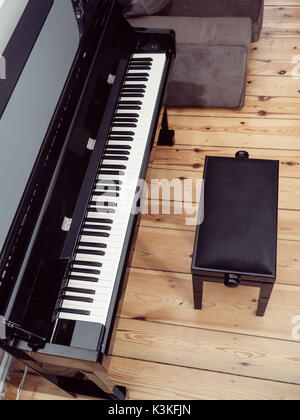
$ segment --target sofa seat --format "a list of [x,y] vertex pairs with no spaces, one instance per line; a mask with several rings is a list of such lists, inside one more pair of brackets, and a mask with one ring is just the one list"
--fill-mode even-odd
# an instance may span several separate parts
[[176,33],[177,55],[169,80],[165,102],[167,106],[175,107],[240,108],[244,106],[248,66],[252,29],[252,20],[247,17],[196,17],[149,16],[129,19],[129,23],[136,27],[173,29]]

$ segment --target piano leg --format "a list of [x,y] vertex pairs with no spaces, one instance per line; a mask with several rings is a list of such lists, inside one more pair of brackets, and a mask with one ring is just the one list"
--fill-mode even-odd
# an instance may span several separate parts
[[113,382],[108,376],[105,370],[101,365],[92,373],[88,372],[82,372],[87,379],[92,382],[96,385],[104,392],[105,392],[109,399],[114,400],[126,400],[126,387],[116,386]]
[[76,396],[81,396],[79,395],[108,400],[126,400],[126,388],[121,386],[117,386],[107,374],[109,363],[109,359],[104,358],[101,364],[93,362],[86,362],[81,360],[62,357],[58,357],[44,354],[35,354],[37,357],[37,361],[47,370],[60,377],[64,386],[64,390]]
[[174,146],[174,141],[175,131],[169,129],[167,111],[167,107],[165,107],[162,122],[162,128],[161,128],[158,140],[158,146]]
[[[93,366],[86,366],[87,370],[85,370],[84,364],[80,361],[74,361],[73,363],[74,368],[70,368],[69,360],[62,358],[59,363],[54,365],[46,363],[41,363],[40,365],[44,373],[46,370],[47,376],[36,369],[37,374],[38,373],[46,379],[49,380],[64,391],[75,397],[80,396],[84,396],[108,400],[119,400],[121,401],[126,399],[126,387],[116,386],[109,377],[105,368],[98,363]],[[66,365],[64,368],[62,365],[65,360]],[[56,380],[52,381],[54,377]]]
[[[61,357],[57,358],[55,356],[39,355],[35,353],[31,355],[24,351],[11,346],[10,343],[0,339],[0,348],[21,362],[36,373],[66,393],[75,398],[80,395],[109,400],[126,400],[126,387],[116,386],[108,376],[104,367],[99,364],[92,363],[88,365],[84,362]],[[90,370],[85,371],[85,367]],[[37,355],[37,359],[33,358]]]

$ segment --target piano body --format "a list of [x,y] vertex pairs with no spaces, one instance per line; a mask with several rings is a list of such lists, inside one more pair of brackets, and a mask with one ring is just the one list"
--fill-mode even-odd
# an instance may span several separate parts
[[106,356],[112,343],[117,311],[125,281],[131,246],[136,230],[140,190],[139,179],[144,179],[158,123],[165,88],[175,49],[174,32],[167,30],[133,29],[123,17],[118,3],[114,0],[7,0],[1,2],[0,17],[6,24],[0,27],[0,54],[5,60],[5,77],[0,78],[0,138],[1,144],[0,167],[0,347],[8,353],[71,395],[81,394],[110,399],[125,399],[126,389],[114,384],[106,374]]

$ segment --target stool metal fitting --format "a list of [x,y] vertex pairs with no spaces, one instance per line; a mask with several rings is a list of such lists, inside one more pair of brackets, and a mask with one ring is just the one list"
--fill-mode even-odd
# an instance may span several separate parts
[[224,283],[226,287],[232,288],[236,288],[240,285],[241,277],[240,275],[232,274],[225,274],[225,279]]

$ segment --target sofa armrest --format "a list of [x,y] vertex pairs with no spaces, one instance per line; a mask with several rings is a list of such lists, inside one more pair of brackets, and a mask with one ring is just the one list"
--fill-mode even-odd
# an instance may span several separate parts
[[263,22],[264,0],[171,0],[170,4],[162,11],[158,13],[159,15],[178,16],[212,17],[223,17],[227,16],[236,17],[250,17],[253,25],[252,30],[252,42],[256,42],[259,38]]

